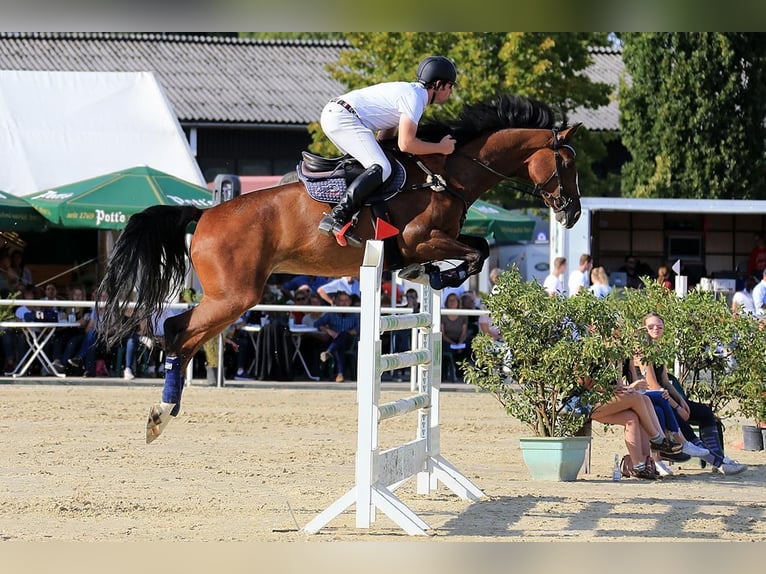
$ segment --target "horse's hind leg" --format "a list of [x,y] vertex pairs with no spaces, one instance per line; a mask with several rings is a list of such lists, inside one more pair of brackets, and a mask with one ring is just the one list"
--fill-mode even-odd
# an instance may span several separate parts
[[146,441],[148,445],[159,436],[167,425],[179,412],[182,392],[185,383],[183,374],[188,364],[206,341],[216,336],[234,322],[251,304],[246,301],[235,307],[232,303],[217,302],[203,298],[202,302],[195,308],[168,319],[165,324],[166,347],[165,380],[161,402],[151,407],[146,425]]

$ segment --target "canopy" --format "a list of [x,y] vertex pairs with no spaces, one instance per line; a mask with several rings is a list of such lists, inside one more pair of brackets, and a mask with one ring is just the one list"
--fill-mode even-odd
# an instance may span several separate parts
[[212,205],[212,193],[206,188],[146,166],[139,166],[65,185],[28,195],[23,198],[48,220],[58,225],[74,228],[121,229],[125,227],[130,216],[152,205],[194,205],[203,209]]
[[532,218],[514,213],[499,206],[482,200],[476,200],[469,209],[462,230],[464,234],[489,238],[493,236],[496,242],[501,243],[520,241],[532,241],[536,221]]
[[0,231],[13,231],[17,232],[30,231],[43,231],[47,229],[48,225],[48,221],[28,203],[24,200],[8,194],[0,192]]
[[0,172],[0,188],[4,193],[18,197],[138,165],[149,165],[188,181],[203,185],[205,181],[184,133],[160,83],[152,72],[64,72],[33,70],[0,70],[0,157],[2,161]]

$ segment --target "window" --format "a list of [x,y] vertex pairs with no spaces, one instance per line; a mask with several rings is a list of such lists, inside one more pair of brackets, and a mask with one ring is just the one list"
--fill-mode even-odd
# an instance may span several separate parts
[[687,261],[701,261],[703,258],[703,250],[702,239],[700,236],[678,235],[672,235],[667,237],[667,260],[672,261],[679,259]]

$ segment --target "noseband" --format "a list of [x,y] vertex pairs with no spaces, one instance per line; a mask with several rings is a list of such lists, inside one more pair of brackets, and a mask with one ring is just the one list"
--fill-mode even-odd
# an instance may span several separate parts
[[[534,187],[531,191],[519,185],[511,185],[512,189],[540,198],[552,209],[557,213],[566,209],[572,201],[572,198],[565,195],[563,185],[560,174],[561,156],[559,151],[560,147],[564,147],[570,150],[575,158],[576,152],[572,146],[567,144],[560,146],[557,137],[558,129],[552,128],[553,140],[552,149],[554,156],[554,169],[550,176],[542,183],[535,183]],[[512,180],[513,178],[505,175],[497,171],[481,160],[475,157],[469,157],[472,161],[487,170],[505,180]],[[555,192],[549,192],[545,189],[555,176],[557,184]]]

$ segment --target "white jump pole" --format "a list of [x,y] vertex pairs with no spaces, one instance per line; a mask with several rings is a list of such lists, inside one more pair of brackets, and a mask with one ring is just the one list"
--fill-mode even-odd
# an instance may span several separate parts
[[[368,241],[360,274],[361,306],[357,393],[358,411],[358,436],[356,461],[355,486],[304,527],[305,532],[315,533],[354,504],[356,508],[356,528],[369,528],[375,520],[375,513],[378,508],[409,534],[426,535],[430,527],[394,494],[395,489],[417,475],[417,494],[427,494],[436,489],[439,480],[462,499],[477,500],[485,494],[440,455],[439,412],[439,394],[441,378],[441,295],[427,287],[423,289],[422,312],[417,314],[380,316],[380,298],[383,258],[383,241]],[[378,440],[378,426],[384,420],[418,410],[417,439],[380,453]],[[382,371],[404,368],[408,366],[417,367],[417,395],[379,406]],[[380,332],[407,329],[418,329],[418,346],[407,352],[385,355],[381,353]]]

